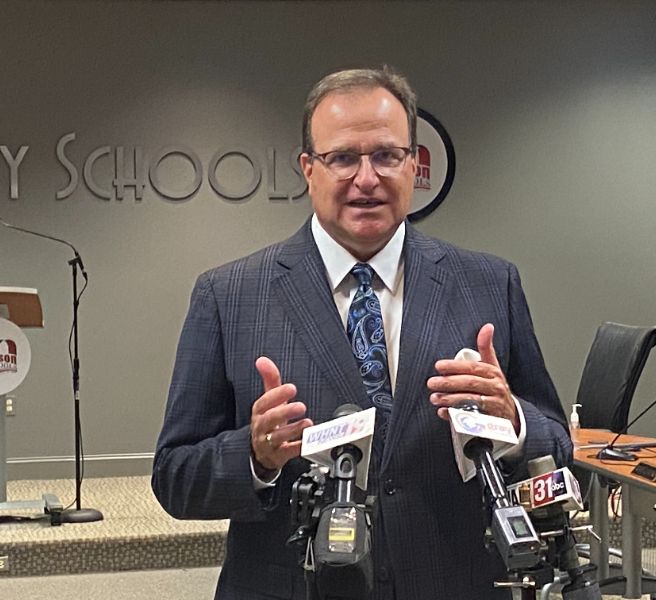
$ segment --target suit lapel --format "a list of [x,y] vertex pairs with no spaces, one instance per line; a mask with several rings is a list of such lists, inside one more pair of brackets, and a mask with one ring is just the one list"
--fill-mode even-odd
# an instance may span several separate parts
[[317,364],[325,379],[334,390],[334,405],[330,407],[321,406],[324,416],[329,419],[335,408],[343,403],[352,403],[368,409],[371,405],[365,391],[328,283],[321,257],[311,234],[310,221],[285,244],[278,260],[280,270],[271,285],[299,337],[304,344],[312,360]]
[[[309,222],[284,244],[278,259],[278,271],[272,282],[272,286],[296,333],[305,346],[310,357],[318,366],[334,393],[334,402],[321,408],[323,418],[329,419],[335,408],[344,403],[353,403],[365,409],[372,405],[365,391],[327,280],[323,263],[313,238]],[[374,443],[374,453],[382,456],[381,470],[385,468],[418,402],[428,402],[426,379],[438,354],[440,326],[447,311],[449,296],[453,285],[451,273],[439,264],[446,254],[436,241],[421,235],[407,223],[404,253],[404,301],[396,387],[390,425],[384,450]]]
[[391,420],[383,457],[382,470],[386,467],[412,414],[416,410],[418,402],[428,402],[428,392],[426,388],[427,374],[432,373],[432,366],[437,358],[437,349],[439,345],[440,326],[447,311],[448,299],[453,284],[451,273],[439,265],[445,254],[444,250],[432,239],[425,238],[408,224],[404,252],[404,301],[396,386]]

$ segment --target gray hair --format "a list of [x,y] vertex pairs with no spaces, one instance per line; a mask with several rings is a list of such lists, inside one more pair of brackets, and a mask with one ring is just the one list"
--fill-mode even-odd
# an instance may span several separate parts
[[353,69],[337,71],[326,76],[316,83],[308,95],[304,108],[302,127],[302,146],[303,152],[310,153],[313,149],[313,144],[311,126],[311,120],[316,108],[323,98],[331,93],[347,93],[359,89],[383,88],[392,94],[402,104],[407,116],[410,139],[410,146],[414,154],[417,146],[416,124],[417,120],[416,95],[406,78],[386,65],[379,69]]

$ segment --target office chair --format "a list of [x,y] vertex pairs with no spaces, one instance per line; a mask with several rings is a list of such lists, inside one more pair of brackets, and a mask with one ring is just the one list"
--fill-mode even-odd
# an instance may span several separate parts
[[577,403],[582,405],[580,419],[581,427],[588,428],[608,429],[618,433],[627,427],[630,406],[637,384],[651,349],[656,343],[656,326],[648,327],[637,327],[607,322],[599,326],[587,357],[577,394]]
[[[580,415],[580,423],[582,428],[608,429],[616,433],[625,432],[628,422],[629,411],[634,393],[650,352],[656,343],[656,326],[646,327],[639,327],[607,322],[599,326],[587,356],[578,389],[576,403],[581,404]],[[572,471],[579,481],[586,508],[592,481],[592,475],[589,471],[573,466]],[[578,548],[581,556],[589,557],[589,551],[582,546]],[[547,598],[551,587],[546,585],[541,598]],[[621,552],[610,548],[610,554],[621,558]]]
[[[628,424],[629,411],[636,387],[652,347],[656,344],[656,326],[648,327],[637,327],[609,322],[599,326],[587,356],[578,389],[576,402],[581,405],[580,422],[582,428],[607,429],[615,433],[624,432]],[[592,477],[590,472],[577,467],[573,467],[574,474],[579,481],[586,508]]]

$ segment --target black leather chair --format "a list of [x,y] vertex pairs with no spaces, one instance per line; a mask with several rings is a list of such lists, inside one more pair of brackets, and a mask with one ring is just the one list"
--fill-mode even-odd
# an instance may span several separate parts
[[636,387],[652,347],[656,344],[656,326],[648,327],[637,327],[609,322],[599,326],[587,357],[577,393],[577,403],[581,404],[580,415],[581,428],[608,429],[617,433],[624,431],[628,424],[629,410]]
[[[599,326],[587,356],[579,385],[576,402],[581,405],[580,412],[580,425],[584,428],[606,429],[617,433],[626,431],[630,407],[637,384],[652,347],[656,344],[656,326],[648,327],[638,327],[610,322],[606,322]],[[573,472],[579,481],[586,508],[590,488],[591,478],[590,472],[574,466]]]

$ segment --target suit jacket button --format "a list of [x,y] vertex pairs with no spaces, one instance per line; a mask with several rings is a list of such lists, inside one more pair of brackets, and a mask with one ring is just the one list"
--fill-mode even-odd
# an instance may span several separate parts
[[384,487],[383,485],[384,492],[388,495],[393,495],[395,494],[397,490],[392,480],[390,479],[389,479],[384,482]]

